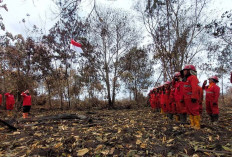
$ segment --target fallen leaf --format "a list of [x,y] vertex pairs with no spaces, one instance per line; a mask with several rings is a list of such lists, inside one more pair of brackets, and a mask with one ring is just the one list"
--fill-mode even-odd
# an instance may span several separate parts
[[224,150],[232,152],[232,148],[226,147],[227,146],[222,146],[222,147]]
[[34,135],[39,137],[42,136],[42,133],[36,132]]
[[163,144],[166,140],[166,136],[164,136],[162,140],[162,142]]
[[187,149],[184,149],[185,153],[188,154],[188,153]]
[[22,134],[20,132],[13,132],[13,136],[14,135]]
[[76,151],[78,152],[77,156],[82,156],[89,152],[90,151],[86,148]]
[[98,145],[96,149],[94,150],[97,151],[103,148],[103,145]]
[[139,146],[142,148],[146,148],[147,146],[147,144],[145,143],[143,143]]
[[137,139],[136,144],[138,145],[142,143],[141,140]]
[[166,142],[168,143],[170,143],[175,140],[173,139],[171,139]]
[[60,142],[56,144],[55,143],[54,148],[58,148],[62,146],[64,144]]
[[181,127],[174,126],[173,129],[176,130],[177,130]]
[[212,136],[209,136],[209,141],[212,141]]
[[108,155],[109,154],[109,150],[105,150],[100,152],[104,155]]
[[111,156],[114,152],[115,150],[114,146],[113,149],[112,147],[109,153]]

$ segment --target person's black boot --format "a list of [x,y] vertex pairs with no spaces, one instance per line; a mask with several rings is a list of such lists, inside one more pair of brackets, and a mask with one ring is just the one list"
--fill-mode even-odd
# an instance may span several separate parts
[[187,121],[187,114],[185,112],[183,115],[183,122],[186,123]]
[[212,114],[209,114],[211,123],[215,122],[214,121],[214,118]]
[[218,119],[219,119],[219,115],[217,114],[212,114],[213,120],[213,124],[216,125],[217,125]]

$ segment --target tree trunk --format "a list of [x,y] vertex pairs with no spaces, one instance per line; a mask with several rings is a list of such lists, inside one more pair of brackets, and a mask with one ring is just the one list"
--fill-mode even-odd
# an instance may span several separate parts
[[69,82],[67,77],[67,85],[68,99],[68,107],[70,110],[71,106],[71,102],[70,95]]

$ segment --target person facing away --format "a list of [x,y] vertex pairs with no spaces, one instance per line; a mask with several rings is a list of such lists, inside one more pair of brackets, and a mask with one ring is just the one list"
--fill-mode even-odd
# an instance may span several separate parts
[[217,77],[215,76],[213,76],[208,79],[209,81],[209,85],[207,86],[206,87],[207,81],[206,79],[203,84],[202,89],[206,91],[206,111],[209,116],[210,116],[211,122],[213,122],[213,123],[218,121],[219,115],[218,100],[220,93],[220,87],[215,84],[219,82]]
[[14,108],[15,101],[14,96],[12,93],[12,90],[8,91],[10,92],[5,93],[6,101],[7,116],[12,116],[12,111]]

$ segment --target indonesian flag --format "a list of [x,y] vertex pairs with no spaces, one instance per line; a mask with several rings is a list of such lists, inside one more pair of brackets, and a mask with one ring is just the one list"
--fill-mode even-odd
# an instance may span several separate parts
[[82,45],[80,43],[76,42],[73,40],[71,40],[70,49],[71,49],[77,52],[82,53],[83,53],[83,50],[81,48]]

